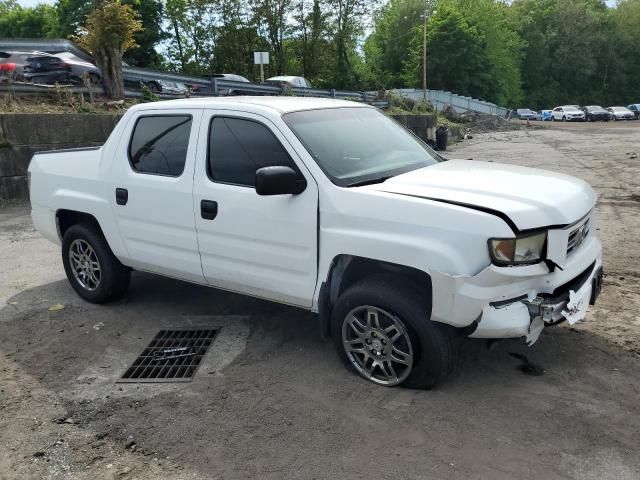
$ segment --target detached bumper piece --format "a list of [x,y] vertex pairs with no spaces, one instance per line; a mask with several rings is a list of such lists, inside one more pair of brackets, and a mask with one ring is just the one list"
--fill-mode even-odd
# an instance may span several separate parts
[[529,311],[531,322],[526,341],[528,345],[532,345],[538,338],[543,328],[548,325],[554,325],[566,321],[572,325],[585,318],[588,306],[594,304],[602,289],[603,270],[600,266],[594,273],[595,263],[588,268],[588,269],[573,280],[557,289],[550,295],[539,295],[530,300],[523,300]]

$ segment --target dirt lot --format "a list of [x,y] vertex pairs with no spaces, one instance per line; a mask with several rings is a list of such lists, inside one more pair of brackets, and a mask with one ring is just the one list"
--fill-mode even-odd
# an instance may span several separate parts
[[[303,311],[144,274],[135,274],[126,299],[102,308],[82,302],[65,281],[57,247],[44,241],[31,227],[27,205],[6,206],[0,214],[0,478],[228,479],[333,478],[366,479],[640,479],[640,255],[636,245],[640,224],[640,159],[627,154],[640,151],[640,123],[567,125],[480,135],[457,146],[450,156],[491,160],[540,167],[580,176],[590,182],[600,194],[598,209],[607,276],[605,290],[584,324],[547,329],[533,349],[514,342],[502,342],[489,350],[484,342],[466,342],[459,371],[448,383],[431,392],[378,388],[348,373],[338,362],[331,344],[318,339],[316,317]],[[114,382],[160,327],[182,327],[196,325],[222,327],[213,348],[194,380],[186,384],[118,384]],[[523,376],[512,353],[521,353],[545,370],[544,376]]]

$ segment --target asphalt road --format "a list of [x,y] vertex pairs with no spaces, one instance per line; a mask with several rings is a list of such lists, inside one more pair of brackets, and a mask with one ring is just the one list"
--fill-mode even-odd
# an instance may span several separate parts
[[[456,146],[452,156],[516,163],[566,172],[588,179],[599,192],[600,231],[605,247],[606,286],[598,305],[583,324],[547,329],[533,349],[512,341],[495,344],[490,350],[485,342],[465,342],[459,370],[449,382],[432,391],[378,388],[349,373],[340,363],[330,343],[319,340],[317,318],[304,311],[136,272],[126,299],[103,307],[81,302],[65,281],[57,246],[45,242],[30,226],[27,205],[0,208],[0,478],[237,479],[325,478],[372,479],[640,479],[640,375],[638,299],[638,181],[638,161],[627,154],[640,147],[640,121],[620,127],[589,125],[484,134]],[[192,382],[181,384],[120,384],[114,382],[161,327],[213,326],[221,328],[212,350]],[[525,375],[515,352],[545,370],[542,376]]]

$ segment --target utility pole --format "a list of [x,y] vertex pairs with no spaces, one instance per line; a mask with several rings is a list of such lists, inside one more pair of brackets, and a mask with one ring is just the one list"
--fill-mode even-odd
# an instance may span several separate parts
[[427,56],[426,47],[427,43],[426,39],[427,21],[428,17],[427,12],[427,7],[425,7],[424,19],[423,38],[423,102],[427,103],[426,102],[427,96]]

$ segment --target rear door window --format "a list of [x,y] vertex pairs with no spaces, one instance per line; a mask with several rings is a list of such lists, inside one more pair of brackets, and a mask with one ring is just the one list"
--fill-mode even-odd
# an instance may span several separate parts
[[142,173],[177,177],[181,175],[185,166],[192,121],[192,117],[188,115],[155,115],[140,117],[136,122],[131,139],[128,153],[131,166],[136,172]]

